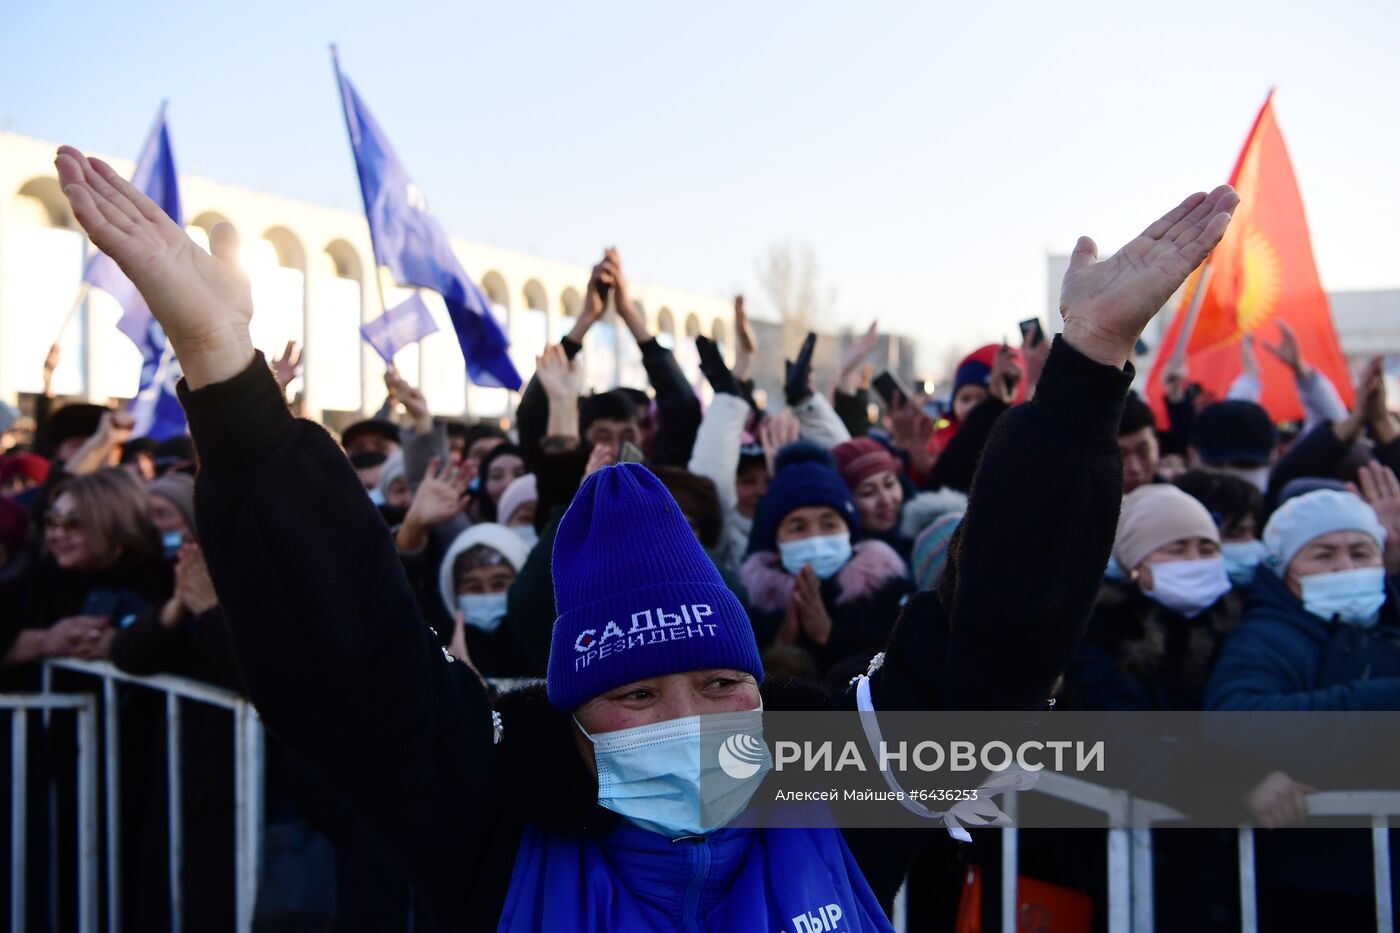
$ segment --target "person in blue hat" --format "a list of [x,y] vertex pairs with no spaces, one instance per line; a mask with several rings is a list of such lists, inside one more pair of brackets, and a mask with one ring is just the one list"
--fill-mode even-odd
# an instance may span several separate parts
[[[741,828],[730,825],[758,784],[746,780],[716,800],[706,794],[689,752],[697,737],[721,728],[760,736],[765,707],[819,708],[825,698],[765,679],[751,623],[703,551],[674,500],[646,468],[628,463],[599,470],[583,484],[558,529],[553,554],[557,611],[546,689],[490,698],[486,683],[448,656],[424,623],[388,535],[338,446],[320,426],[294,418],[248,333],[252,298],[231,227],[215,227],[208,254],[108,165],[64,146],[55,162],[77,221],[132,279],[166,333],[186,374],[179,389],[199,455],[197,523],[247,689],[268,727],[327,776],[445,930],[811,930],[813,919],[845,931],[892,931],[886,912],[914,859],[937,831]],[[1091,239],[1079,240],[1061,290],[1065,330],[1050,352],[1033,401],[1003,415],[987,444],[940,591],[912,599],[856,698],[878,709],[1044,709],[1052,683],[1074,648],[1107,558],[1122,488],[1116,437],[1134,342],[1148,321],[1222,237],[1239,197],[1226,186],[1191,196],[1102,263]]]
[[809,442],[798,442],[779,451],[774,476],[758,511],[751,553],[740,568],[740,580],[748,595],[759,646],[796,646],[811,657],[820,676],[849,660],[859,670],[882,647],[905,599],[915,590],[903,560],[892,547],[879,539],[862,540],[860,514],[830,452]]

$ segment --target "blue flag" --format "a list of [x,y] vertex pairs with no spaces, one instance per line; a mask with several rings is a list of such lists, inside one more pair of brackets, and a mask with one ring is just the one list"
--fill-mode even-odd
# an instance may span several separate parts
[[394,356],[403,348],[438,330],[437,325],[421,296],[415,293],[406,300],[360,328],[362,336],[388,364],[392,365]]
[[445,233],[431,213],[422,192],[410,179],[384,134],[336,63],[336,70],[377,265],[387,266],[400,286],[423,287],[442,295],[465,360],[468,377],[478,385],[519,389],[521,380],[507,353],[509,341],[490,312],[486,297],[467,275],[453,253]]
[[[111,295],[124,310],[116,327],[133,342],[141,353],[143,362],[138,392],[129,407],[136,421],[133,437],[148,436],[160,441],[187,432],[185,417],[176,394],[175,385],[181,375],[178,363],[169,348],[163,331],[136,288],[109,256],[98,251],[87,265],[82,281]],[[179,225],[183,226],[177,174],[163,104],[157,120],[143,147],[131,180],[133,185],[147,195]]]

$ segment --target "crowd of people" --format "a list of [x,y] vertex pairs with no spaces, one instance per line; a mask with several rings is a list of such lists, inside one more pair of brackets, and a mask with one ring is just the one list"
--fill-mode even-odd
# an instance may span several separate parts
[[[288,413],[289,353],[270,365],[247,341],[251,300],[224,236],[205,254],[102,163],[62,149],[58,171],[80,224],[134,279],[171,340],[186,375],[180,389],[192,436],[150,443],[120,410],[41,399],[33,435],[0,457],[0,681],[6,690],[33,689],[43,658],[107,659],[131,674],[173,673],[244,691],[269,727],[267,869],[258,907],[259,929],[789,929],[792,917],[833,904],[849,929],[888,929],[885,911],[910,872],[947,898],[919,900],[929,929],[949,929],[961,875],[980,855],[934,831],[741,830],[712,819],[666,753],[710,717],[771,709],[855,708],[862,678],[877,709],[1388,710],[1400,708],[1400,619],[1390,580],[1400,567],[1400,421],[1390,412],[1379,360],[1363,370],[1350,411],[1284,326],[1270,351],[1293,370],[1308,419],[1284,433],[1261,406],[1254,345],[1227,399],[1207,398],[1179,362],[1169,369],[1165,423],[1132,390],[1131,351],[1143,326],[1222,235],[1237,199],[1227,187],[1188,199],[1108,260],[1081,239],[1063,287],[1064,334],[975,349],[959,363],[943,406],[919,394],[872,405],[867,335],[833,374],[813,373],[811,336],[786,366],[782,404],[763,409],[752,387],[755,335],[737,298],[733,362],[703,336],[696,349],[713,396],[707,406],[634,308],[620,255],[610,248],[595,267],[573,331],[540,353],[509,430],[432,416],[420,391],[390,369],[384,409],[336,435]],[[185,716],[185,929],[231,929],[232,797],[230,726],[211,710]],[[1262,929],[1365,929],[1373,920],[1366,840],[1261,842]],[[123,706],[126,919],[138,930],[168,926],[159,709],[132,696]],[[578,358],[590,326],[614,310],[638,344],[649,385],[585,393]],[[1273,830],[1304,819],[1309,775],[1274,772],[1241,797],[1241,817]],[[1195,903],[1195,929],[1223,928],[1232,907]],[[534,678],[540,685],[499,693],[497,678]],[[36,777],[64,763],[33,756]]]

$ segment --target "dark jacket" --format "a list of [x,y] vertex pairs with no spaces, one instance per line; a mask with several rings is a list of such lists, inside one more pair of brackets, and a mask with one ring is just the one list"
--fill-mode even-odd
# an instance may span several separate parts
[[989,397],[974,407],[959,426],[957,432],[940,454],[923,485],[926,490],[949,489],[965,492],[969,490],[980,458],[998,418],[1010,407],[998,399]]
[[[1394,588],[1388,584],[1389,594],[1375,628],[1329,622],[1304,610],[1302,603],[1287,590],[1284,581],[1265,566],[1257,571],[1242,625],[1226,642],[1206,692],[1208,710],[1354,711],[1400,709],[1400,617]],[[1369,835],[1362,830],[1289,830],[1258,837],[1260,877],[1307,889],[1360,895],[1370,889],[1372,856]],[[1289,748],[1279,749],[1282,770],[1294,778],[1328,790],[1328,775],[1344,774],[1347,755],[1373,753],[1370,749],[1358,748],[1343,735],[1321,734],[1310,723],[1290,737]]]
[[[499,919],[523,825],[528,821],[554,832],[594,832],[605,815],[596,805],[596,782],[576,751],[569,716],[542,707],[527,728],[524,715],[503,707],[501,742],[493,741],[492,706],[485,686],[462,665],[451,663],[421,618],[391,540],[338,446],[320,426],[292,418],[260,355],[242,374],[196,391],[179,386],[202,463],[196,493],[200,538],[229,623],[245,684],[269,729],[312,761],[333,783],[420,893],[444,929],[491,929]],[[1040,709],[1081,634],[1114,534],[1122,481],[1115,433],[1131,373],[1096,364],[1057,340],[1034,400],[999,420],[989,440],[940,593],[912,599],[890,637],[885,663],[871,680],[874,703],[884,709]],[[913,858],[942,828],[928,832],[852,831],[845,835],[861,870],[882,903],[890,903]],[[1018,586],[1006,586],[1008,568],[1017,568]],[[1023,482],[1033,468],[1039,481]]]
[[1110,580],[1103,583],[1084,639],[1065,672],[1065,684],[1061,695],[1065,708],[1089,710],[1202,710],[1206,684],[1225,636],[1239,624],[1243,598],[1231,591],[1194,618],[1187,618],[1146,596],[1136,584]]
[[[700,402],[673,355],[654,338],[640,345],[643,364],[655,394],[657,430],[650,452],[649,463],[655,466],[687,466],[702,417]],[[529,454],[537,450],[547,431],[549,409],[548,398],[533,376],[524,390],[517,411],[517,427],[521,448]],[[566,337],[560,342],[571,360],[582,350],[582,346]]]
[[[1277,507],[1279,494],[1290,480],[1307,477],[1321,477],[1354,480],[1354,475],[1342,475],[1341,471],[1353,445],[1338,440],[1332,428],[1332,421],[1323,420],[1295,442],[1272,468],[1265,498],[1266,511],[1271,513]],[[1400,471],[1400,438],[1388,444],[1376,446],[1374,454],[1378,461],[1394,470]]]

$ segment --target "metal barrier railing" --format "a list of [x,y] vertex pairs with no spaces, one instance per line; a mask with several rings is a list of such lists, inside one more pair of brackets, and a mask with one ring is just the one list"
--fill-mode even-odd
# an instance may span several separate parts
[[77,929],[82,933],[95,933],[97,926],[97,885],[96,768],[97,746],[94,698],[84,695],[0,694],[0,709],[10,710],[11,745],[10,900],[9,906],[10,930],[19,931],[27,928],[27,863],[29,771],[28,754],[28,720],[31,712],[42,711],[46,722],[51,712],[72,710],[76,717],[78,803],[77,822]]
[[[252,929],[262,849],[264,745],[262,726],[254,705],[239,694],[197,681],[168,675],[136,676],[123,672],[110,663],[62,659],[44,663],[42,700],[49,701],[85,699],[91,706],[93,698],[75,694],[52,693],[52,675],[56,669],[100,679],[103,717],[103,796],[105,820],[105,863],[107,931],[117,933],[121,927],[120,816],[121,793],[119,760],[120,738],[117,684],[128,684],[165,694],[170,918],[172,933],[182,933],[183,899],[181,880],[183,869],[183,800],[181,774],[181,707],[183,701],[196,702],[229,710],[234,724],[235,930],[246,933]],[[95,809],[96,789],[95,778],[90,793],[80,794],[80,805]]]
[[[1107,926],[1110,933],[1151,933],[1154,927],[1152,832],[1149,824],[1186,820],[1186,816],[1165,804],[1131,797],[1126,791],[1105,787],[1062,774],[1041,771],[1034,792],[1104,813],[1112,826],[1124,827],[1107,829]],[[1371,817],[1375,907],[1378,933],[1394,933],[1393,899],[1390,870],[1389,817],[1400,813],[1400,793],[1381,791],[1341,791],[1310,794],[1307,798],[1309,816]],[[1258,933],[1258,913],[1254,830],[1248,826],[1238,828],[1241,933]],[[1017,933],[1018,830],[1014,828],[1002,829],[1001,912],[1003,933]],[[1016,792],[1007,793],[1002,810],[1015,821],[1017,807]]]

